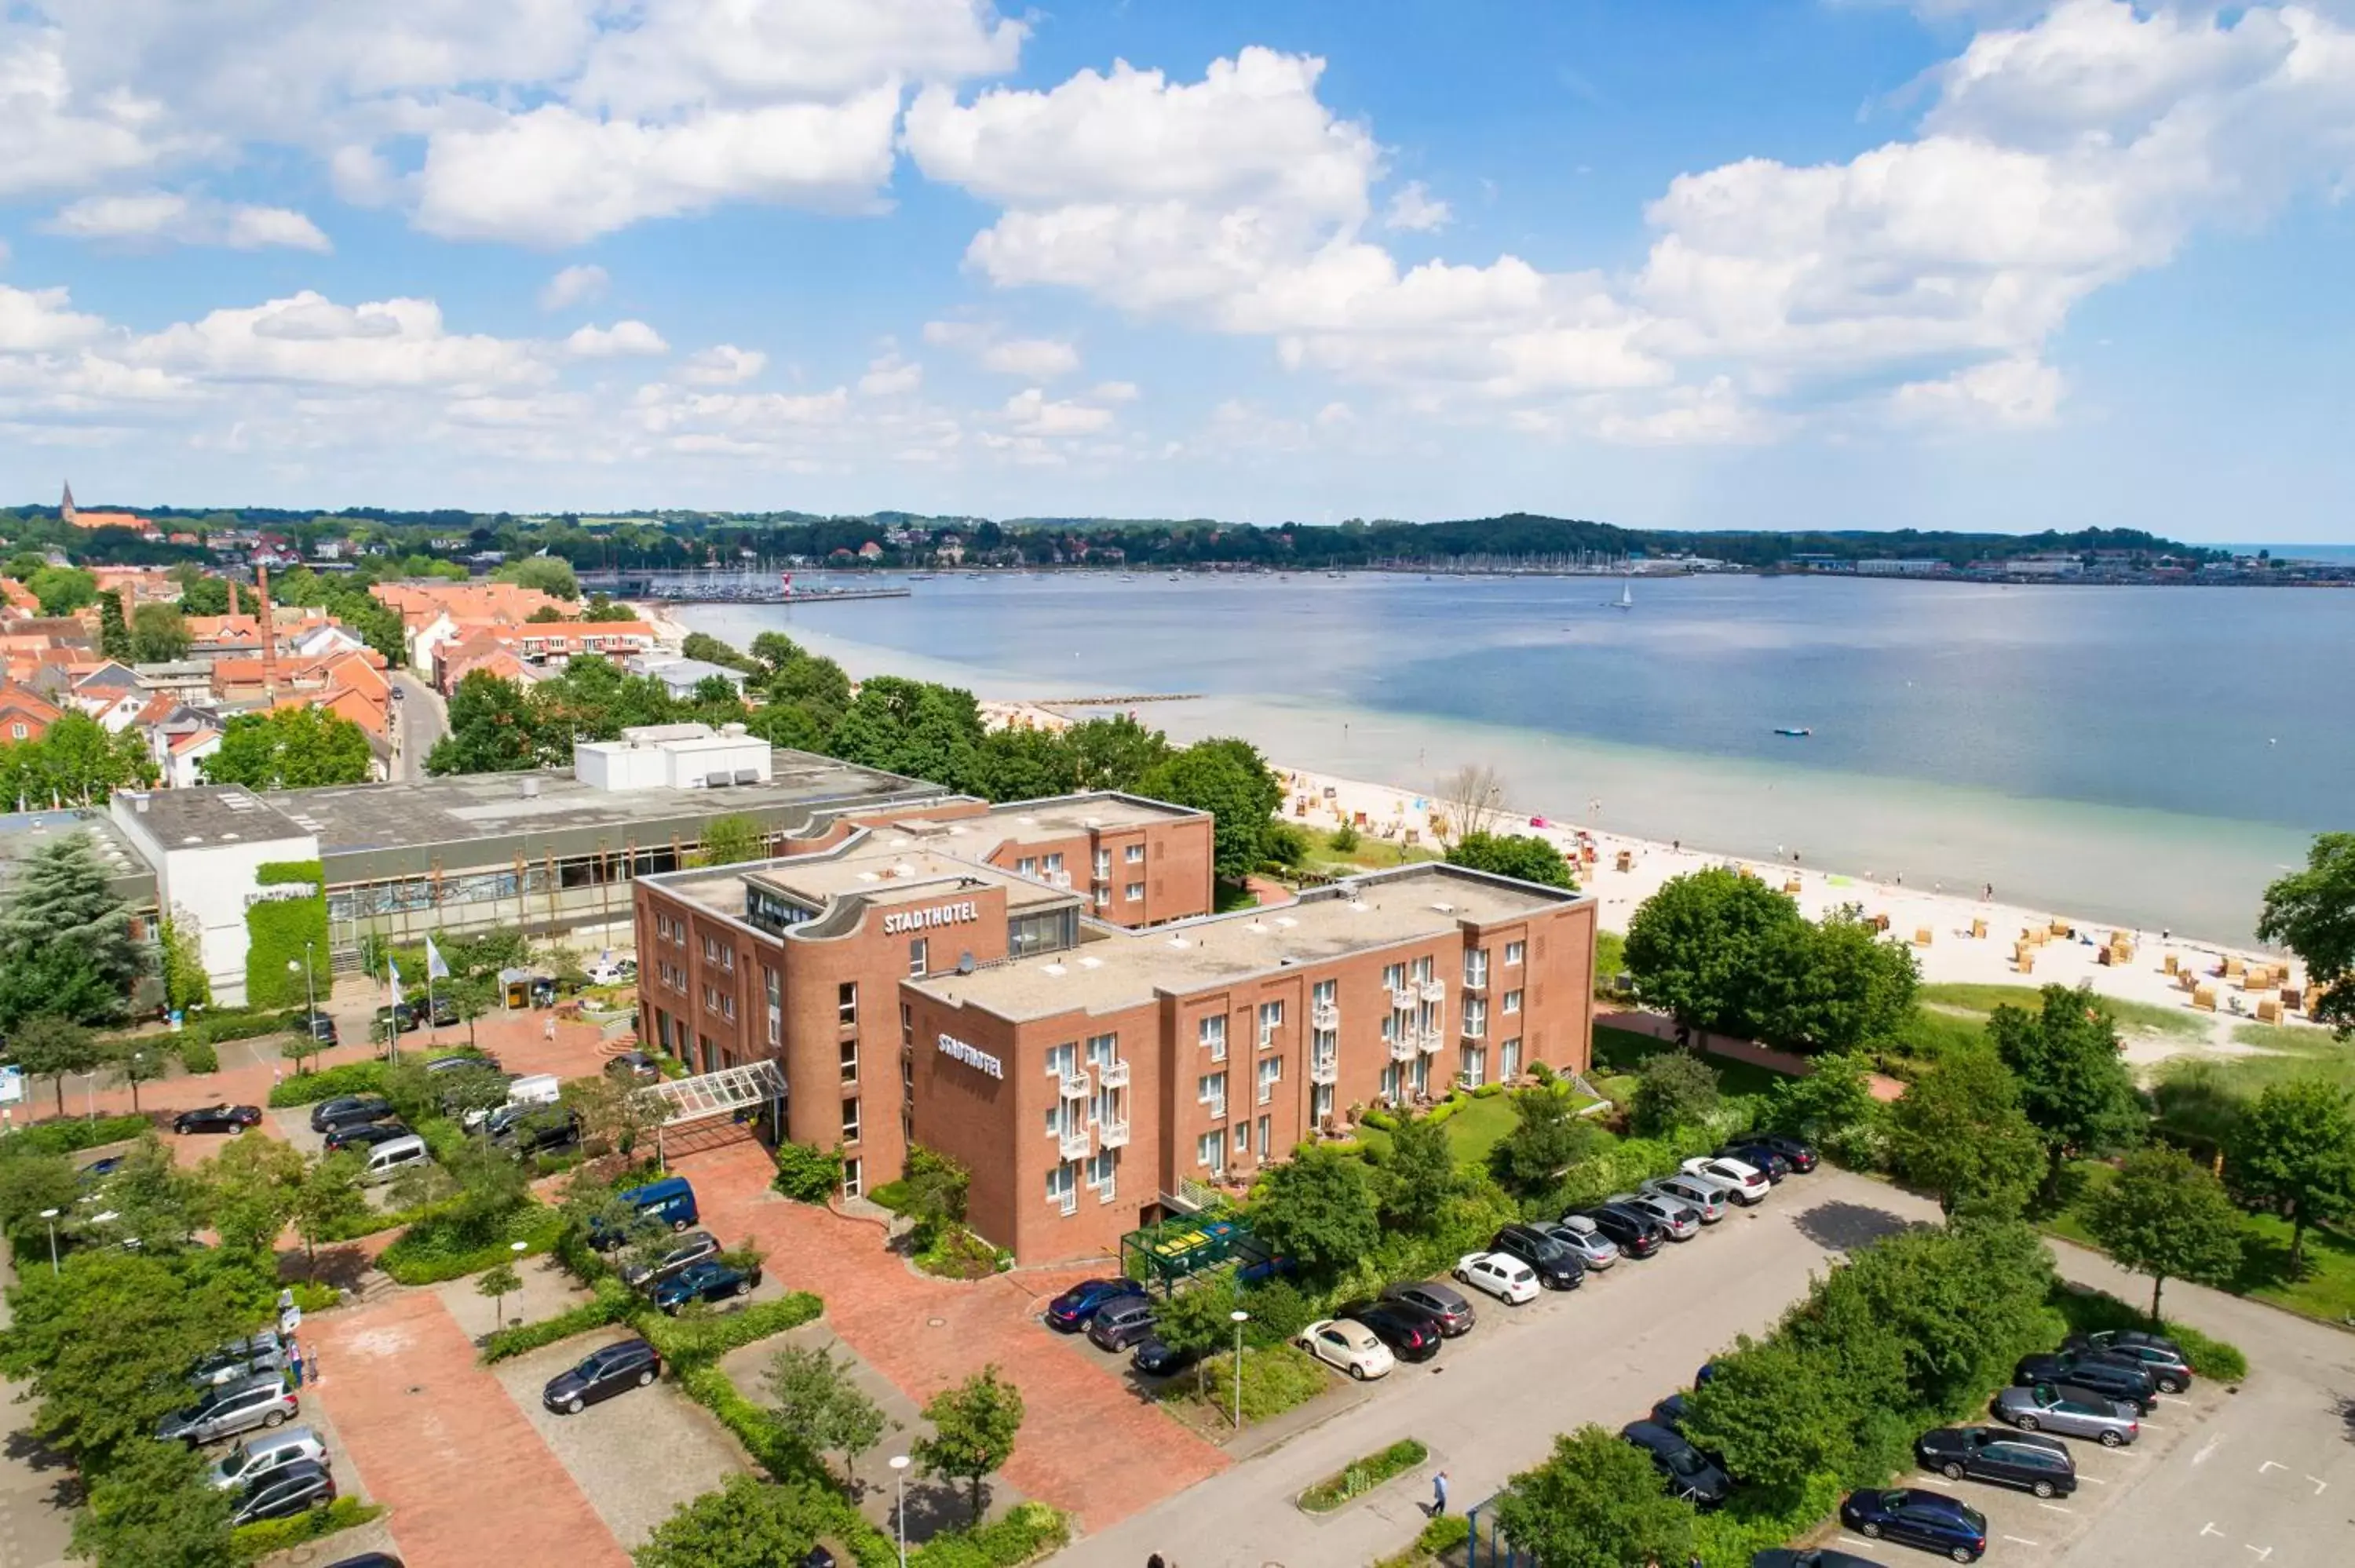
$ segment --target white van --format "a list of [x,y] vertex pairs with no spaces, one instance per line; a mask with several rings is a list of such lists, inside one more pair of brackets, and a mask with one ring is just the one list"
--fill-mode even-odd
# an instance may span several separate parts
[[427,1163],[432,1159],[430,1150],[422,1137],[411,1135],[378,1144],[368,1150],[362,1178],[363,1182],[372,1185],[392,1181],[405,1171]]
[[516,1113],[523,1109],[557,1103],[560,1097],[560,1080],[553,1074],[539,1074],[517,1076],[507,1084],[507,1098],[501,1107],[470,1109],[462,1118],[462,1125],[469,1130],[478,1129],[502,1112],[510,1122]]

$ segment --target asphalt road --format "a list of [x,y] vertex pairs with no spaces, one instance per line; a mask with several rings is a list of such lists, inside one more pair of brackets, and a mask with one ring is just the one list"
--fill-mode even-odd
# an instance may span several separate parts
[[401,747],[392,773],[395,780],[422,779],[426,754],[447,731],[446,710],[442,699],[419,679],[404,670],[392,674],[398,701],[394,721],[400,728]]

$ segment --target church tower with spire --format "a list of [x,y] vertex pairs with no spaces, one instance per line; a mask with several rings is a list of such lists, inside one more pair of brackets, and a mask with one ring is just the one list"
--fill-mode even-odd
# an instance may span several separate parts
[[62,521],[71,525],[76,520],[77,509],[69,480],[64,485],[60,510]]

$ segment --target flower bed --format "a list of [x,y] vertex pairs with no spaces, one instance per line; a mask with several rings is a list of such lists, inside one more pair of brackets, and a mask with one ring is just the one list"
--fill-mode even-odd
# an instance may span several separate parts
[[1422,1464],[1430,1457],[1426,1446],[1414,1438],[1405,1438],[1373,1455],[1363,1457],[1339,1471],[1302,1491],[1296,1502],[1304,1511],[1327,1514]]

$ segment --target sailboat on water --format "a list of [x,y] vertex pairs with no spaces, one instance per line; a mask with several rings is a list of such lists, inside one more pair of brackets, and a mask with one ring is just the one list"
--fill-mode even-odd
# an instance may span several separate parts
[[1632,598],[1632,579],[1623,578],[1622,595],[1616,601],[1605,601],[1608,606],[1624,611],[1632,610],[1634,604]]

